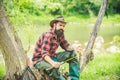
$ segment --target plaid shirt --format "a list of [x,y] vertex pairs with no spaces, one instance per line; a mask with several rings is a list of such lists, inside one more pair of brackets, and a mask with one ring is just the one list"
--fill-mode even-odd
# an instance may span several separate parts
[[55,53],[57,49],[59,46],[60,45],[65,51],[66,49],[69,45],[70,44],[66,41],[68,40],[65,40],[64,35],[62,36],[58,39],[56,39],[55,34],[53,29],[50,29],[49,31],[42,34],[43,35],[39,37],[41,38],[37,41],[34,53],[33,58],[32,57],[33,64],[35,64],[40,61],[42,61],[45,56],[47,55],[51,57],[55,57]]

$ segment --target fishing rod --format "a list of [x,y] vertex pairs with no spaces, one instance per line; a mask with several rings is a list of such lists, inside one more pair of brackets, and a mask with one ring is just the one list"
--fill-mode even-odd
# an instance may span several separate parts
[[[74,56],[65,60],[59,63],[61,64],[61,65],[75,58],[77,58],[77,54],[76,56]],[[51,67],[45,70],[48,70],[46,71],[53,69],[55,67]]]

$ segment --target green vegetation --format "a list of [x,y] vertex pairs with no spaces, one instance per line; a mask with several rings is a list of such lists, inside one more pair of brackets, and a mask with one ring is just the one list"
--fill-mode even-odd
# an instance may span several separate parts
[[114,54],[108,53],[110,54],[102,54],[96,55],[93,61],[92,61],[87,65],[85,69],[81,75],[81,80],[119,80],[120,78],[120,61],[119,63],[120,59],[119,56],[120,58],[120,53],[116,53]]
[[5,73],[5,65],[0,63],[0,79],[1,80],[2,76],[3,77]]
[[[54,16],[61,15],[72,16],[83,15],[89,17],[97,16],[99,11],[100,6],[102,1],[96,0],[34,0],[36,1],[32,0],[8,0],[10,1],[6,0],[2,0],[4,6],[7,12],[7,14],[10,18],[13,23],[16,24],[26,24],[28,20],[31,16],[39,16],[50,15]],[[111,15],[118,14],[120,13],[120,9],[119,5],[120,1],[119,0],[113,1],[115,0],[109,0],[108,5],[107,12],[106,10],[106,15]]]

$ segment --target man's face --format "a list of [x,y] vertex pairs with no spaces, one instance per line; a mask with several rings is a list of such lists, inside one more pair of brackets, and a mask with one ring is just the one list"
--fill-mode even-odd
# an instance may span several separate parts
[[59,23],[54,24],[55,32],[58,37],[62,36],[64,32],[65,23],[61,22],[57,22]]
[[59,22],[55,24],[56,31],[57,30],[58,30],[62,29],[64,32],[65,23],[61,22]]

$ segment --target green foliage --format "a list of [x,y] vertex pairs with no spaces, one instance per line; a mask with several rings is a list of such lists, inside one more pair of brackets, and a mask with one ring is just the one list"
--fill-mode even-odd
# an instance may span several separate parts
[[4,6],[8,16],[9,16],[10,19],[12,23],[16,24],[16,25],[20,24],[18,25],[24,24],[28,23],[27,22],[28,17],[31,15],[41,15],[41,13],[38,6],[36,5],[35,4],[33,0],[4,0],[3,3]]
[[113,41],[116,42],[120,42],[120,36],[117,35],[113,37]]
[[6,10],[9,16],[17,16],[18,12],[20,13],[21,12],[27,14],[32,14],[36,13],[36,10],[39,9],[37,5],[36,6],[33,0],[11,0],[7,1],[9,0],[4,0],[3,3]]
[[20,8],[20,12],[25,13],[27,12],[28,16],[30,14],[40,15],[41,14],[39,10],[39,7],[36,5],[35,4],[33,1],[26,1],[21,4],[19,10]]
[[91,10],[94,14],[95,15],[97,16],[99,12],[100,6],[100,4],[92,3],[91,4],[90,10],[91,8]]
[[108,9],[108,13],[113,14],[113,13],[117,13],[120,14],[120,0],[115,0],[117,1],[112,0],[109,0]]
[[[7,13],[7,14],[10,18],[12,22],[13,23],[18,25],[25,24],[29,22],[29,18],[27,18],[33,16],[50,15],[65,15],[70,16],[83,14],[82,15],[94,16],[98,15],[99,9],[102,2],[103,1],[95,0],[4,0],[2,1]],[[119,0],[115,1],[114,0],[110,0],[109,2],[108,9],[107,11],[111,14],[112,13],[118,13],[120,12],[119,5],[120,1]]]
[[[18,15],[22,13],[26,14],[27,15],[36,15],[38,16],[44,14],[60,15],[79,14],[83,14],[90,15],[92,10],[92,12],[95,16],[96,15],[98,14],[100,6],[102,1],[94,0],[34,0],[36,1],[32,0],[3,0],[3,3],[9,16],[13,17]],[[120,2],[120,0],[114,1],[115,0],[110,0],[109,3],[108,8],[108,12],[111,13],[119,13],[120,11],[120,6],[119,8]],[[24,16],[26,15],[21,15]]]

